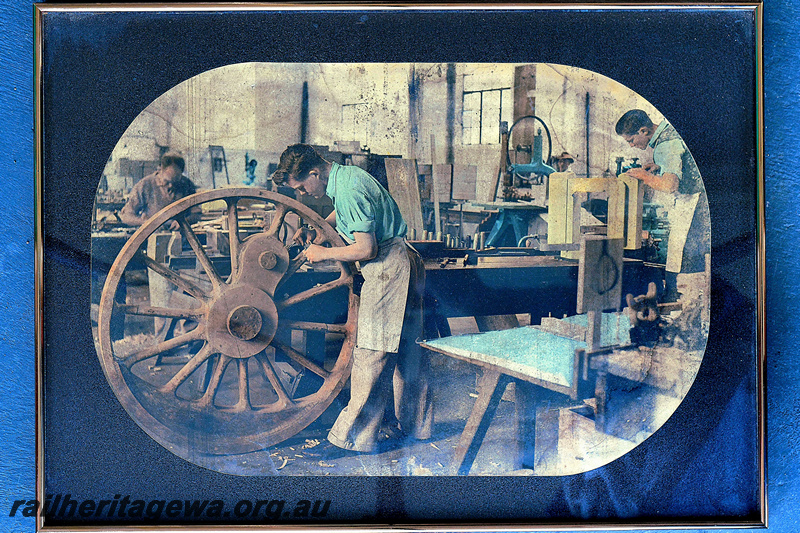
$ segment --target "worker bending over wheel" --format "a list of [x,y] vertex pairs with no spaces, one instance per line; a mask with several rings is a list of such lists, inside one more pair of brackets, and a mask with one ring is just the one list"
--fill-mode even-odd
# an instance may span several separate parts
[[404,242],[407,226],[395,201],[373,176],[358,167],[341,165],[324,159],[309,145],[297,144],[288,147],[281,156],[279,166],[272,176],[275,185],[288,185],[298,193],[320,198],[325,194],[333,200],[334,210],[326,219],[339,233],[348,245],[328,248],[314,244],[314,229],[300,227],[294,239],[308,245],[304,255],[310,263],[329,260],[357,262],[364,280],[360,298],[358,328],[351,375],[351,396],[348,405],[341,412],[328,435],[328,440],[337,447],[360,452],[378,451],[384,443],[403,437],[430,438],[433,418],[431,396],[428,389],[427,363],[416,341],[422,337],[422,296],[424,285],[424,269],[420,256]]

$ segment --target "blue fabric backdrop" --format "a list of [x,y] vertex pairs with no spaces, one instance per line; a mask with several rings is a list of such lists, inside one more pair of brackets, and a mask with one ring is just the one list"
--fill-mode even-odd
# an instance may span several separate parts
[[[34,404],[35,400],[33,259],[34,255],[34,219],[33,157],[32,2],[6,2],[0,9],[3,32],[0,45],[4,75],[0,77],[0,115],[5,119],[0,134],[0,146],[4,147],[4,157],[0,158],[0,174],[7,180],[0,204],[5,215],[0,292],[4,319],[0,325],[0,339],[6,379],[0,385],[0,442],[4,442],[0,475],[0,530],[12,532],[29,532],[35,529],[33,519],[7,516],[12,500],[34,498],[35,476]],[[768,350],[767,354],[769,482],[771,531],[797,531],[798,491],[798,396],[796,384],[800,378],[793,344],[799,324],[792,297],[798,293],[795,244],[798,240],[796,192],[800,179],[797,175],[800,149],[796,124],[800,123],[798,75],[798,50],[796,36],[800,14],[796,1],[778,0],[768,3],[765,14],[767,260]],[[723,417],[716,431],[724,432],[738,424],[737,420]],[[737,390],[731,399],[732,405],[747,401],[745,391]],[[697,457],[712,459],[723,450],[704,450]],[[688,473],[681,483],[690,488],[694,481]]]

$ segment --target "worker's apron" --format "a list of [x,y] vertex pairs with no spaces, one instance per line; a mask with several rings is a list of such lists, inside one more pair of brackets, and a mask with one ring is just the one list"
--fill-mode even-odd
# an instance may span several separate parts
[[700,193],[688,194],[682,194],[676,193],[674,196],[674,206],[670,210],[668,216],[670,227],[666,266],[666,271],[676,273],[681,272],[683,258],[683,254],[689,232],[700,195]]
[[365,279],[361,294],[357,340],[357,347],[353,355],[350,401],[338,416],[327,437],[332,444],[341,448],[365,452],[374,450],[380,439],[380,429],[398,431],[419,439],[431,438],[433,419],[432,395],[428,383],[428,365],[422,349],[417,343],[422,333],[422,301],[424,289],[424,266],[418,254],[406,244],[401,237],[381,245],[377,257],[361,266],[361,272]]
[[365,282],[361,290],[357,337],[357,347],[384,352],[397,352],[399,347],[405,312],[411,268],[408,252],[403,238],[397,237],[380,245],[377,257],[360,265],[360,270]]

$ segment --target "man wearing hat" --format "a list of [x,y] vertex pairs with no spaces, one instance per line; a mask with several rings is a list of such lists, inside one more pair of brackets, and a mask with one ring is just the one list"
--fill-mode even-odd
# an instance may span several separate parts
[[564,151],[559,155],[553,157],[554,166],[557,172],[564,172],[568,171],[570,165],[574,162],[574,158],[568,152]]

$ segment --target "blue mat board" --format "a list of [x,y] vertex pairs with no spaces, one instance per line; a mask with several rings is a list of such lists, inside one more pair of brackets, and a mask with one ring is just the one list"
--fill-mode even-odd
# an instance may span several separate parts
[[[782,532],[797,531],[800,490],[798,470],[798,430],[794,413],[798,400],[798,367],[790,355],[796,344],[798,315],[790,310],[793,295],[798,293],[797,254],[793,246],[785,246],[798,238],[796,189],[800,183],[796,173],[784,171],[798,166],[797,66],[799,57],[796,42],[800,4],[796,1],[778,0],[765,5],[766,150],[769,161],[766,184],[767,209],[767,288],[770,311],[767,318],[769,335],[767,377],[769,382],[768,399],[771,429],[769,433],[770,531]],[[8,443],[2,467],[4,513],[0,517],[0,531],[25,533],[36,531],[35,521],[32,517],[9,516],[8,509],[13,499],[34,497],[35,441],[33,323],[33,164],[32,1],[8,2],[0,16],[6,31],[0,52],[8,69],[2,107],[11,118],[1,135],[10,148],[6,158],[0,161],[7,183],[6,212],[20,215],[6,217],[6,258],[8,281],[1,292],[6,301],[3,342],[7,350],[7,367],[11,378],[2,393],[4,442]],[[741,422],[731,415],[719,425],[719,435],[709,439],[698,459],[687,458],[690,464],[689,472],[703,479],[706,461],[718,469],[717,460],[730,455],[728,436],[736,431]],[[686,484],[675,490],[681,509],[691,509],[699,493],[704,493],[707,506],[718,505],[720,493],[687,476]],[[733,402],[729,414],[739,413]],[[502,495],[511,499],[515,493]]]

